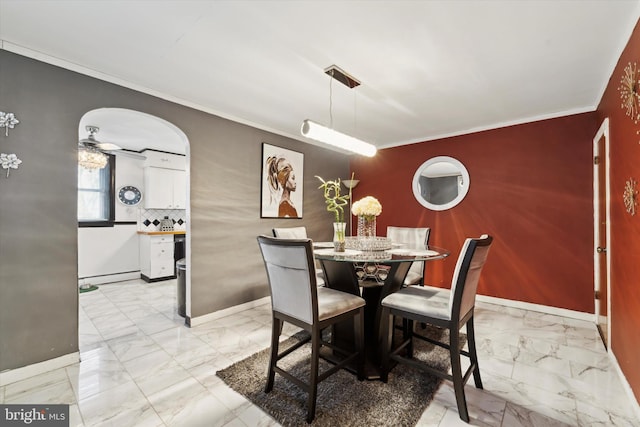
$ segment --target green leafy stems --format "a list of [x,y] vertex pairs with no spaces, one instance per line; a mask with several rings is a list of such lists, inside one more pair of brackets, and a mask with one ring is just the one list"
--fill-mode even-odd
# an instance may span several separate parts
[[321,176],[316,176],[322,183],[318,189],[323,189],[327,211],[335,213],[335,222],[344,222],[344,208],[348,203],[350,195],[340,195],[341,186],[340,188],[341,182],[340,178],[332,181],[325,181]]

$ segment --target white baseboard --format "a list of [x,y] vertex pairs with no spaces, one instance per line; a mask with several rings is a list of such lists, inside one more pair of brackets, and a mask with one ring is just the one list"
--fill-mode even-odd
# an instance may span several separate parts
[[260,299],[252,301],[238,305],[214,312],[201,316],[193,318],[189,318],[186,323],[191,327],[197,326],[210,321],[215,320],[253,308],[266,304],[270,302],[270,298],[271,297],[267,296]]
[[[517,301],[482,295],[476,295],[478,301],[509,307],[522,309],[586,321],[595,322],[594,314],[536,304]],[[223,317],[250,309],[270,302],[270,297],[268,296],[257,300],[252,301],[225,309],[210,313],[190,319],[189,325],[193,327],[209,321],[216,320]]]
[[78,279],[79,286],[87,284],[90,285],[96,285],[131,280],[140,279],[140,271],[134,271],[132,272],[120,273],[88,277],[80,278]]
[[587,321],[595,323],[595,317],[594,313],[586,313],[572,310],[553,307],[530,303],[482,295],[476,295],[477,301],[489,303],[503,306],[522,309],[570,318]]
[[44,373],[57,369],[71,365],[80,361],[80,356],[79,352],[69,353],[69,354],[23,367],[0,372],[0,386],[3,386]]

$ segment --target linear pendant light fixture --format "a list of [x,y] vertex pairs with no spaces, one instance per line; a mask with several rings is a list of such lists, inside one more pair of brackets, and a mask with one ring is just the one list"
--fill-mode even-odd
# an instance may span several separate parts
[[[362,155],[370,157],[374,156],[377,151],[376,147],[373,145],[337,131],[329,127],[324,126],[308,119],[302,122],[301,131],[302,135],[311,139],[356,153]],[[350,88],[358,86],[360,82],[336,66],[333,65],[325,69],[325,73],[344,84]],[[331,114],[332,93],[330,84],[330,116]]]

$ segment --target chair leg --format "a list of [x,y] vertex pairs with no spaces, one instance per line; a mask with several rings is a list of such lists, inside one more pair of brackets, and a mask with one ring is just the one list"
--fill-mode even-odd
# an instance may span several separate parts
[[412,360],[413,356],[413,340],[414,322],[410,319],[406,319],[406,328],[403,332],[403,339],[404,341],[408,340],[409,342],[407,346],[407,353],[406,357]]
[[272,329],[271,350],[269,366],[268,371],[268,376],[267,383],[265,387],[265,393],[269,393],[273,387],[275,376],[275,372],[274,367],[276,366],[278,354],[279,344],[279,338],[282,328],[284,322],[274,316],[272,318]]
[[364,380],[365,376],[365,372],[364,368],[365,362],[364,335],[364,307],[359,309],[358,314],[354,318],[354,333],[356,344],[356,349],[359,355],[357,364],[357,376],[360,381]]
[[[425,276],[426,268],[427,267],[423,268],[423,275],[420,281],[419,285],[423,287],[425,286],[424,280]],[[421,329],[425,330],[427,327],[427,326],[426,322],[420,322],[420,325]],[[427,263],[422,263],[425,264]]]
[[473,315],[466,323],[467,332],[468,346],[469,350],[471,363],[476,367],[473,372],[474,380],[477,389],[483,389],[480,373],[476,348],[475,337],[474,324],[474,320]]
[[319,359],[319,355],[321,340],[321,331],[318,327],[314,326],[312,330],[312,350],[311,359],[310,376],[307,407],[308,407],[306,423],[311,423],[315,417],[316,402],[318,379]]
[[459,414],[460,418],[467,423],[469,422],[469,418],[464,391],[464,384],[462,374],[459,345],[459,330],[449,329],[450,335],[450,355],[452,374],[454,386],[454,390]]
[[394,316],[391,315],[389,309],[383,306],[381,313],[380,335],[382,341],[380,346],[381,374],[381,379],[385,384],[388,380],[388,375],[390,368],[390,355],[392,351],[393,336],[395,327]]

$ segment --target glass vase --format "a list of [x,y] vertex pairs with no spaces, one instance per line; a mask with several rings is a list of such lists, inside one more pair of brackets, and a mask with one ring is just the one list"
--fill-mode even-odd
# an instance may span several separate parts
[[333,225],[334,231],[333,240],[334,248],[335,252],[345,252],[345,238],[346,222],[334,222]]
[[357,234],[358,238],[372,238],[376,237],[376,216],[358,216],[358,221]]

